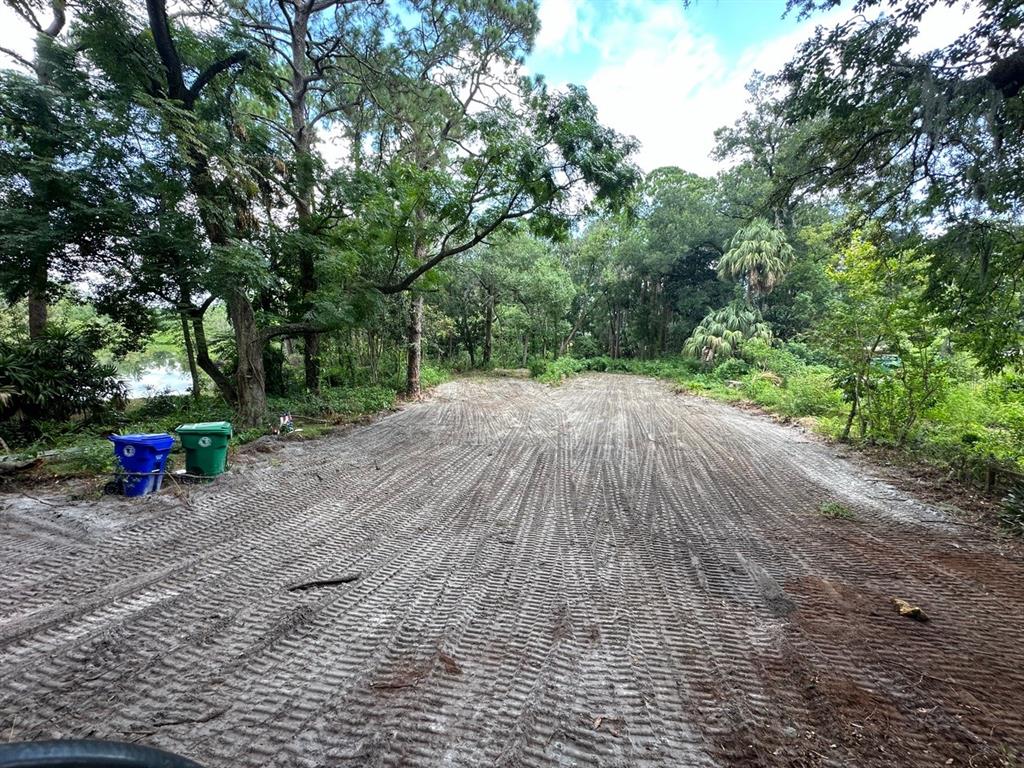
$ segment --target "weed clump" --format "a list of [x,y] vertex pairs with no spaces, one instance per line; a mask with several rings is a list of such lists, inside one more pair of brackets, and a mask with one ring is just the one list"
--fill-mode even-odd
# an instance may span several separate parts
[[854,520],[856,517],[852,510],[840,503],[835,501],[823,502],[819,510],[822,515],[831,519],[846,520]]

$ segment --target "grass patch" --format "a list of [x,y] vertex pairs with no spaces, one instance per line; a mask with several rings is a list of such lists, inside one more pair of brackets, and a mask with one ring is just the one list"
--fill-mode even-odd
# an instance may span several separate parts
[[575,376],[588,369],[586,361],[571,357],[562,357],[555,360],[549,361],[538,359],[530,361],[529,366],[530,374],[542,383],[557,385],[566,379]]
[[854,520],[856,517],[852,510],[840,503],[835,501],[829,501],[823,503],[819,509],[820,514],[830,519],[845,520]]

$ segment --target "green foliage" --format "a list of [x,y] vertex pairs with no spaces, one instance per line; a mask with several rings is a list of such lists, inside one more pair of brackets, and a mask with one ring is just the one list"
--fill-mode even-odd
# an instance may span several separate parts
[[784,389],[785,395],[780,403],[779,412],[793,418],[808,416],[828,416],[840,413],[843,405],[841,392],[834,385],[832,370],[825,366],[807,366],[798,373],[786,377]]
[[640,360],[629,358],[612,358],[604,356],[589,358],[562,357],[552,361],[536,358],[530,361],[530,372],[532,376],[545,383],[557,384],[584,371],[627,373],[674,380],[683,380],[694,375],[699,368],[693,361],[683,358],[664,358],[652,360]]
[[180,424],[213,421],[232,421],[233,413],[230,405],[218,396],[205,396],[197,399],[189,395],[157,395],[134,403],[115,426],[117,431],[122,433],[141,432],[161,432],[172,433]]
[[843,520],[852,520],[856,519],[856,515],[846,506],[838,502],[833,501],[823,502],[820,508],[820,513],[824,516],[832,519]]
[[[421,366],[421,384],[426,389],[432,388],[448,381],[451,379],[451,373],[446,369],[428,364]],[[383,406],[382,408],[391,406]]]
[[705,317],[687,340],[683,348],[684,353],[701,361],[705,366],[712,367],[715,363],[741,354],[748,343],[754,341],[770,343],[772,339],[771,329],[763,321],[760,312],[757,308],[743,300],[735,300],[721,309],[714,311]]
[[532,377],[538,377],[544,374],[549,365],[549,361],[545,360],[542,358],[532,358],[528,361],[527,368]]
[[749,300],[761,299],[771,293],[782,280],[793,259],[794,252],[781,229],[771,226],[765,219],[756,219],[733,236],[730,248],[718,262],[717,271],[720,278],[740,281],[744,287]]
[[284,398],[270,398],[268,404],[272,413],[290,412],[294,415],[321,416],[332,418],[351,418],[393,408],[396,400],[396,390],[389,387],[379,386],[363,386],[347,388],[328,389],[318,393],[307,393],[301,396]]
[[745,360],[738,358],[728,358],[715,367],[713,372],[716,379],[723,381],[729,381],[738,379],[748,374],[750,370],[750,366]]
[[0,341],[0,390],[6,393],[0,405],[0,426],[8,439],[22,440],[39,435],[45,421],[94,420],[123,405],[125,393],[113,367],[100,364],[96,358],[96,350],[104,344],[103,331],[95,326],[76,331],[52,325],[41,338],[21,341]]
[[550,361],[535,360],[531,361],[530,368],[531,375],[543,383],[552,384],[559,384],[565,379],[576,375],[586,369],[586,362],[572,357],[561,357],[556,360]]
[[[948,37],[941,48],[931,49],[921,24],[931,8],[969,4],[924,0],[908,3],[891,0],[860,0],[852,5],[853,16],[842,24],[819,26],[774,81],[776,92],[765,109],[785,116],[798,146],[784,172],[773,174],[771,200],[788,200],[807,194],[840,197],[859,220],[873,220],[902,231],[918,230],[917,238],[933,255],[928,282],[927,303],[942,314],[945,324],[991,373],[1009,363],[1021,365],[1024,336],[1020,278],[1024,255],[1019,203],[1024,191],[1024,146],[1019,139],[1024,122],[1021,100],[1020,39],[1023,21],[1017,0],[991,0],[980,13],[965,15],[960,35]],[[789,5],[810,13],[836,4],[817,0],[792,0]]]
[[997,516],[1001,525],[1016,535],[1024,536],[1024,483],[1017,483],[1007,494],[1003,500]]
[[62,450],[45,464],[47,474],[57,477],[88,477],[114,473],[116,462],[110,441],[103,439],[80,437],[73,442],[69,448]]

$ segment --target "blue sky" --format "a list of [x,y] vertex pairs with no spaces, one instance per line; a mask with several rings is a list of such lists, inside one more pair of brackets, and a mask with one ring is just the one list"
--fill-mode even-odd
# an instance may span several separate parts
[[[714,174],[721,166],[710,158],[715,128],[732,123],[744,109],[747,94],[744,87],[755,70],[777,72],[818,24],[832,26],[850,13],[842,7],[800,22],[794,13],[784,19],[785,0],[698,0],[686,8],[681,0],[540,0],[541,31],[526,65],[531,74],[543,74],[554,87],[570,82],[586,85],[603,122],[642,141],[637,163],[646,171],[668,164],[706,175]],[[917,47],[925,48],[945,42],[966,27],[963,7],[951,9],[940,3],[925,18]]]
[[[550,73],[554,79],[574,81],[587,79],[602,64],[602,55],[592,36],[618,21],[634,26],[642,25],[645,19],[660,6],[679,9],[695,34],[714,39],[722,55],[739,58],[748,49],[798,27],[794,17],[781,18],[785,0],[706,0],[694,3],[690,8],[682,8],[681,0],[658,2],[617,2],[613,0],[593,0],[577,3],[542,0],[541,9],[548,23],[540,39],[547,44],[530,57],[529,64],[539,72]],[[576,17],[575,24],[588,25],[590,38],[573,50],[553,43],[561,38],[557,33],[563,19]]]

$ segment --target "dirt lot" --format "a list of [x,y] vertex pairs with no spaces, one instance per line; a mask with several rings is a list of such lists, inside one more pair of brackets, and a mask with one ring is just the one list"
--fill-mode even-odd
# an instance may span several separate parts
[[[164,746],[211,766],[1019,766],[1024,736],[1024,561],[1018,547],[982,532],[942,522],[941,513],[884,484],[797,430],[637,377],[586,376],[554,389],[517,379],[462,380],[442,386],[429,400],[341,436],[255,455],[212,486],[142,500],[70,501],[9,496],[0,499],[0,739],[111,737]],[[897,614],[893,596],[921,606],[932,619],[925,624]],[[833,519],[820,512],[828,500],[848,506],[855,520]],[[357,577],[343,583],[290,590],[303,582]]]

